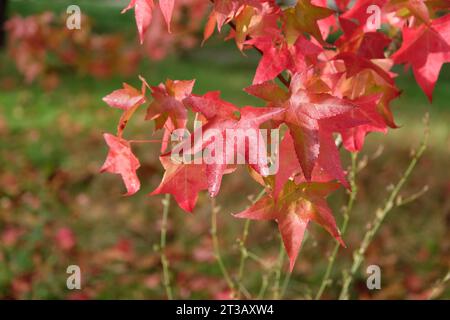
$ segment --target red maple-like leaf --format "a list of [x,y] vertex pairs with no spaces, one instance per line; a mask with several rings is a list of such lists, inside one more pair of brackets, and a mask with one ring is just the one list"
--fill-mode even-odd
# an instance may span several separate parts
[[159,5],[163,14],[165,21],[166,21],[169,32],[170,32],[170,26],[173,12],[175,0],[159,0]]
[[[185,99],[184,103],[194,110],[204,115],[208,122],[194,132],[193,141],[193,152],[196,153],[204,149],[213,148],[210,153],[213,159],[212,163],[206,163],[206,172],[208,179],[208,189],[211,196],[216,196],[220,188],[222,177],[229,164],[236,164],[236,158],[241,157],[244,161],[255,169],[259,173],[265,176],[268,174],[268,162],[264,139],[259,130],[260,126],[265,122],[270,120],[275,116],[281,114],[284,110],[280,108],[258,108],[250,107],[238,108],[232,104],[221,100],[217,91],[203,96],[191,96]],[[199,140],[194,139],[195,136],[201,134],[203,138]],[[214,154],[216,150],[221,150],[223,154]],[[219,137],[223,141],[216,141]]]
[[293,73],[293,74],[302,72],[306,70],[308,66],[315,63],[319,54],[324,50],[302,36],[298,36],[294,44],[288,45],[283,39],[266,36],[249,40],[246,43],[254,46],[260,50],[263,55],[259,63],[253,80],[253,84],[259,84],[269,80],[272,80],[285,70],[287,69]]
[[284,23],[286,24],[285,29],[287,39],[290,43],[294,42],[301,33],[306,32],[315,38],[320,44],[325,44],[318,23],[318,21],[328,17],[334,13],[334,11],[326,7],[317,6],[311,3],[311,0],[299,0],[294,8],[289,8],[284,11]]
[[278,26],[278,21],[280,13],[280,8],[271,2],[262,2],[261,7],[246,5],[235,18],[235,29],[231,29],[230,37],[234,36],[236,44],[241,51],[244,49],[244,45],[248,39],[255,39],[261,37],[266,37],[279,38],[281,35]]
[[380,132],[387,133],[387,125],[385,120],[377,110],[377,105],[382,95],[380,94],[362,97],[352,101],[360,107],[350,112],[349,116],[353,116],[358,119],[366,119],[369,121],[365,124],[363,124],[349,128],[344,128],[340,130],[342,137],[344,147],[349,151],[354,152],[359,151],[362,149],[366,135],[371,132]]
[[364,32],[364,26],[360,26],[350,20],[344,18],[340,18],[339,21],[344,33],[336,42],[339,52],[352,52],[357,56],[366,58],[367,59],[381,59],[385,58],[384,49],[389,45],[391,41],[387,36],[380,32],[373,31],[369,32]]
[[140,167],[139,161],[132,152],[130,144],[125,140],[105,132],[104,139],[109,147],[109,151],[107,158],[100,171],[113,173],[121,175],[127,190],[126,195],[131,195],[137,192],[140,188],[140,182],[135,171]]
[[146,120],[155,120],[156,129],[162,129],[164,126],[169,118],[175,129],[178,128],[184,128],[187,121],[187,111],[183,103],[184,99],[191,94],[195,81],[196,80],[172,80],[168,79],[165,83],[158,86],[152,86],[151,88],[153,100],[147,109]]
[[[327,159],[335,159],[336,152],[329,146],[333,140],[329,126],[330,122],[323,122],[322,120],[328,119],[348,112],[358,107],[350,102],[325,93],[309,93],[302,85],[302,74],[297,74],[292,78],[289,98],[281,102],[272,102],[272,105],[286,109],[283,117],[278,119],[287,125],[294,140],[294,146],[295,152],[300,163],[305,177],[310,181],[312,172],[319,158],[320,148],[326,148],[329,152],[333,151],[333,157]],[[325,167],[335,170],[337,166],[325,163],[327,156],[323,150],[324,156],[323,158]],[[340,180],[345,181],[343,173],[334,172],[334,175]],[[256,90],[247,88],[248,93]],[[261,93],[262,84],[258,88]],[[348,125],[353,126],[353,122]],[[346,125],[345,121],[342,125]]]
[[[289,131],[286,131],[279,147],[279,161],[278,170],[273,177],[273,182],[270,183],[272,188],[272,194],[274,198],[277,198],[279,194],[288,180],[292,179],[297,183],[307,182],[304,176],[298,159],[292,151],[294,148],[294,141]],[[328,182],[333,180],[336,178],[327,174],[320,165],[316,165],[313,170],[311,180],[315,182]]]
[[126,111],[132,108],[136,105],[145,103],[145,98],[144,93],[140,91],[131,86],[126,83],[123,83],[123,88],[114,91],[110,94],[104,97],[103,100],[105,102],[110,106],[116,108]]
[[432,21],[430,25],[423,24],[416,28],[404,27],[402,31],[403,38],[403,42],[401,47],[398,51],[394,53],[392,57],[396,63],[403,63],[407,65],[411,65],[416,80],[431,102],[433,90],[443,64],[450,61],[450,13]]
[[219,32],[224,24],[232,20],[243,8],[246,5],[261,9],[262,3],[272,1],[264,0],[214,0],[214,5],[212,13],[210,16],[210,23],[212,26],[213,30],[216,23]]
[[248,41],[247,42],[248,44],[253,45],[261,51],[263,55],[259,63],[253,80],[253,84],[258,84],[268,80],[274,79],[279,74],[286,69],[289,64],[290,55],[287,44],[271,37],[259,37]]
[[364,70],[371,70],[377,73],[381,77],[389,84],[394,85],[393,75],[389,72],[386,71],[378,65],[371,59],[368,59],[363,56],[357,54],[353,52],[344,52],[338,54],[333,58],[336,60],[340,60],[344,61],[346,69],[346,73],[347,77],[351,77],[356,75]]
[[152,13],[154,6],[154,0],[131,0],[127,7],[122,10],[122,14],[131,9],[134,8],[135,12],[135,16],[136,24],[138,29],[141,45],[144,41],[144,35],[150,24],[152,19]]
[[322,226],[344,246],[334,218],[325,200],[329,193],[339,188],[339,184],[333,182],[321,183],[315,182],[295,184],[293,181],[288,181],[279,195],[276,199],[269,194],[263,197],[248,209],[235,215],[237,217],[258,220],[275,220],[277,224],[282,237],[285,248],[290,260],[290,270],[292,271],[303,240],[305,230],[310,221],[314,221]]
[[111,107],[116,108],[123,110],[123,113],[119,121],[118,130],[117,136],[121,137],[124,130],[128,121],[140,105],[144,104],[146,102],[145,95],[145,85],[143,84],[141,91],[140,91],[129,85],[123,82],[123,88],[114,91],[110,94],[104,97],[103,100],[105,102]]
[[[395,86],[393,79],[396,75],[390,71],[394,62],[390,59],[375,59],[369,60],[358,56],[353,52],[342,53],[345,66],[343,69],[340,61],[331,61],[340,69],[337,73],[332,73],[331,76],[338,76],[339,81],[330,85],[336,94],[346,97],[352,100],[358,99],[362,97],[377,95],[381,94],[381,97],[376,107],[378,113],[382,116],[385,123],[392,128],[399,128],[395,123],[390,106],[390,102],[394,99],[399,96],[400,92]],[[359,59],[367,62],[358,65],[358,63],[352,64]],[[345,70],[344,77],[342,77],[341,70]]]
[[163,178],[160,184],[150,195],[163,194],[172,194],[180,207],[187,212],[192,212],[198,199],[198,193],[202,190],[207,190],[208,188],[205,165],[203,164],[192,164],[194,163],[187,164],[174,162],[170,156],[161,156],[160,160],[165,170]]
[[[135,12],[135,18],[137,26],[141,45],[144,41],[144,35],[149,27],[152,20],[152,16],[154,7],[154,0],[131,0],[127,7],[121,11],[124,13],[133,8],[134,8]],[[169,33],[171,29],[170,26],[173,13],[174,5],[175,0],[159,0],[159,5],[162,13],[167,25]]]

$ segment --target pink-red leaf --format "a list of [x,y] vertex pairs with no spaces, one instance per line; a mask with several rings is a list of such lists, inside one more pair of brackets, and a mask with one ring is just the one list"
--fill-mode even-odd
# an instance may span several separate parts
[[150,195],[163,194],[172,194],[180,207],[187,212],[192,212],[198,199],[198,194],[201,190],[205,190],[208,188],[205,171],[205,165],[199,164],[190,164],[176,163],[168,156],[161,156],[160,160],[165,170],[163,178],[160,184]]
[[138,29],[141,45],[144,41],[144,35],[146,31],[150,25],[152,18],[152,13],[154,5],[154,0],[131,0],[129,4],[126,8],[122,10],[122,14],[131,9],[134,8],[135,12],[135,16],[136,24]]
[[417,82],[431,102],[433,90],[443,64],[450,61],[450,14],[448,14],[432,21],[430,26],[424,24],[416,28],[410,28],[406,27],[402,29],[403,42],[401,47],[392,57],[396,63],[402,63],[412,66],[413,72]]
[[339,184],[330,182],[328,183],[302,183],[297,185],[292,181],[288,181],[285,185],[278,198],[276,199],[269,195],[264,196],[251,207],[235,215],[235,217],[259,220],[275,220],[278,224],[279,230],[282,236],[283,242],[290,261],[290,270],[292,271],[303,240],[304,233],[309,222],[314,221],[322,226],[345,247],[341,238],[334,219],[326,203],[325,198],[328,194],[338,188]]
[[118,108],[122,110],[126,111],[132,108],[136,105],[140,105],[145,103],[145,97],[142,92],[127,84],[123,82],[123,88],[114,91],[110,94],[104,97],[103,100],[105,102],[110,106],[114,108]]
[[139,161],[132,152],[130,144],[125,140],[105,132],[104,138],[109,148],[109,152],[106,160],[101,169],[101,172],[108,172],[118,174],[120,174],[126,187],[127,191],[126,195],[131,195],[137,192],[140,187],[140,182],[135,171],[140,167]]
[[176,0],[159,0],[159,5],[163,14],[165,21],[166,21],[169,32],[170,32],[170,26],[173,12],[174,6],[174,1]]

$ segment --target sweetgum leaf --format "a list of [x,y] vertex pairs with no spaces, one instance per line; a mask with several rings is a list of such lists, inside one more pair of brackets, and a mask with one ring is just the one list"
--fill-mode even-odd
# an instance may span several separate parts
[[119,121],[117,133],[118,137],[122,137],[123,132],[129,120],[140,105],[144,104],[146,100],[145,97],[145,87],[143,84],[141,91],[139,91],[133,87],[125,83],[124,83],[122,89],[115,90],[110,94],[104,97],[103,101],[107,103],[109,106],[123,110],[123,112]]
[[[195,131],[192,139],[185,142],[193,144],[193,153],[197,153],[205,149],[214,147],[216,143],[220,143],[220,141],[216,142],[216,134],[220,135],[222,142],[221,150],[223,151],[221,155],[217,155],[217,159],[214,163],[206,164],[206,172],[208,179],[208,189],[211,196],[216,196],[219,191],[223,175],[229,163],[235,163],[235,159],[240,156],[245,159],[245,163],[249,164],[259,173],[266,176],[268,169],[268,163],[267,154],[263,137],[259,131],[260,125],[285,111],[281,108],[256,108],[248,106],[240,109],[232,104],[220,99],[217,92],[213,92],[200,96],[191,96],[185,99],[184,103],[196,112],[203,114],[208,121],[200,128]],[[258,141],[248,141],[251,139],[245,134],[248,132],[254,132]],[[242,138],[245,145],[244,149],[238,147],[238,140]],[[193,139],[200,134],[203,138],[200,140]],[[231,136],[229,132],[236,133],[237,136]],[[256,155],[256,159],[249,157]]]
[[169,118],[176,129],[177,128],[184,128],[187,121],[187,111],[182,101],[191,94],[195,81],[196,80],[172,80],[168,79],[165,83],[158,86],[151,87],[153,100],[147,109],[146,120],[155,120],[156,129],[160,129],[163,128]]
[[339,184],[331,182],[325,183],[320,183],[316,182],[296,184],[292,181],[288,181],[277,199],[273,198],[270,194],[266,195],[249,208],[235,215],[235,217],[258,220],[274,220],[278,223],[278,227],[282,237],[284,245],[290,261],[290,271],[292,271],[303,240],[305,230],[310,221],[314,221],[322,226],[344,246],[334,218],[325,200],[329,193],[339,188]]
[[310,181],[314,167],[318,164],[320,158],[320,166],[330,175],[348,187],[348,183],[340,163],[338,152],[335,146],[332,133],[344,129],[367,123],[366,119],[354,119],[345,115],[359,106],[347,100],[336,97],[326,93],[311,93],[304,86],[305,82],[302,74],[295,74],[291,81],[289,96],[283,100],[283,96],[280,91],[273,90],[273,96],[264,92],[264,88],[271,89],[274,84],[266,83],[249,87],[246,91],[268,100],[270,105],[284,108],[284,113],[276,116],[273,120],[284,122],[288,127],[294,142],[294,150],[306,180]]
[[441,69],[443,64],[450,62],[450,13],[443,16],[432,21],[430,25],[423,24],[419,27],[415,28],[404,27],[402,31],[403,38],[403,42],[401,47],[392,57],[396,63],[402,63],[407,65],[411,65],[416,81],[425,93],[430,101],[432,101],[432,94]]
[[298,0],[296,6],[293,8],[289,8],[284,11],[284,18],[286,26],[285,29],[287,36],[288,43],[293,43],[302,32],[307,32],[322,44],[325,44],[318,25],[318,21],[328,17],[335,12],[329,8],[313,5],[310,0]]
[[118,174],[120,174],[126,187],[127,191],[126,195],[131,195],[137,192],[140,188],[140,182],[136,174],[136,170],[140,167],[139,161],[132,152],[130,144],[125,140],[105,132],[104,138],[109,148],[109,152],[105,161],[100,170],[102,172],[108,172]]
[[123,88],[114,91],[110,94],[104,97],[103,100],[105,102],[110,106],[116,108],[122,109],[122,110],[126,111],[132,108],[136,105],[145,103],[145,98],[144,93],[140,91],[129,85],[123,82]]
[[192,212],[198,199],[198,194],[201,190],[205,190],[208,188],[204,164],[190,164],[176,163],[168,156],[161,156],[160,160],[165,170],[164,175],[160,184],[150,195],[163,194],[172,194],[180,207],[187,212]]
[[136,24],[138,29],[141,45],[144,41],[144,35],[150,25],[152,18],[152,13],[154,6],[154,0],[131,0],[129,4],[126,8],[122,10],[122,14],[131,9],[134,8],[135,12],[135,16]]
[[170,25],[172,17],[174,6],[174,4],[175,0],[159,0],[159,5],[163,14],[165,20],[169,31],[170,33]]

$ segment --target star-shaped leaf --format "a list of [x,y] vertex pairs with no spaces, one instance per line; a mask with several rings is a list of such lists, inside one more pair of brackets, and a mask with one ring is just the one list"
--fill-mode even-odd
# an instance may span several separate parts
[[126,8],[122,10],[122,14],[131,9],[134,8],[135,12],[135,18],[137,26],[141,45],[144,41],[144,35],[150,25],[152,18],[152,13],[154,6],[154,0],[131,0],[129,4]]
[[344,246],[334,218],[325,200],[328,194],[339,188],[339,184],[331,182],[325,183],[320,183],[316,182],[296,184],[292,181],[288,181],[285,185],[276,201],[269,193],[248,209],[235,215],[235,217],[258,220],[276,220],[284,245],[290,261],[290,271],[292,271],[299,251],[302,243],[305,231],[310,221],[314,221],[322,226]]
[[119,121],[118,130],[117,136],[121,137],[125,128],[127,123],[139,106],[145,103],[145,87],[143,84],[141,91],[140,91],[129,85],[123,82],[123,88],[114,91],[110,94],[104,97],[103,101],[107,103],[109,106],[123,110],[123,113]]
[[165,83],[158,86],[151,87],[153,100],[147,109],[146,120],[155,120],[155,126],[157,130],[163,128],[169,118],[176,129],[185,127],[187,120],[187,111],[182,101],[191,94],[195,81],[196,80],[172,80],[168,79]]
[[166,156],[161,156],[160,160],[165,170],[163,178],[160,184],[150,195],[163,194],[172,194],[180,207],[187,212],[192,212],[197,201],[199,192],[208,188],[205,171],[205,165],[191,163],[187,164],[183,163],[178,163],[171,159],[170,155]]
[[430,101],[432,101],[432,93],[440,72],[441,68],[444,63],[450,62],[450,13],[437,19],[433,20],[429,26],[424,24],[416,28],[405,27],[402,31],[403,38],[403,42],[401,47],[392,57],[396,63],[403,63],[407,65],[411,65],[416,81],[425,93]]
[[[201,96],[191,96],[185,99],[184,103],[194,110],[204,115],[208,122],[195,131],[192,139],[193,145],[192,149],[194,154],[206,149],[211,158],[206,165],[206,172],[208,179],[208,188],[211,196],[216,196],[220,188],[222,177],[227,168],[228,164],[248,164],[254,168],[257,172],[265,176],[268,174],[268,165],[267,152],[264,139],[259,130],[261,124],[270,120],[275,116],[281,114],[284,110],[280,108],[258,108],[250,107],[238,108],[230,103],[224,101],[219,98],[218,93],[214,92]],[[203,139],[194,139],[200,135]],[[191,140],[186,142],[191,144]]]
[[104,138],[109,148],[109,152],[107,158],[100,171],[113,173],[121,175],[127,190],[127,195],[131,195],[137,192],[140,187],[140,183],[135,171],[140,167],[139,161],[132,152],[130,144],[125,140],[105,132]]
[[299,35],[303,32],[307,32],[322,44],[325,44],[318,25],[318,20],[320,20],[328,17],[335,12],[329,8],[313,5],[310,0],[298,0],[296,6],[293,8],[289,8],[284,11],[284,18],[286,25],[285,29],[287,34],[288,42],[290,43],[294,43]]

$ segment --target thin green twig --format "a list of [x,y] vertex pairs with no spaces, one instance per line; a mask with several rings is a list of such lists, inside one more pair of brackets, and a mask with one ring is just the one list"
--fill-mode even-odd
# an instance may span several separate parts
[[274,284],[272,288],[273,292],[273,299],[277,301],[280,297],[280,283],[283,264],[284,259],[285,255],[284,247],[282,238],[280,236],[280,242],[279,253],[275,271],[275,277]]
[[287,272],[285,277],[281,288],[280,299],[284,299],[282,298],[284,297],[286,292],[291,278],[292,272]]
[[357,271],[358,271],[364,259],[365,254],[374,237],[380,228],[387,214],[396,206],[395,201],[401,189],[402,188],[412,172],[418,161],[426,149],[429,135],[429,124],[428,115],[427,113],[424,120],[425,124],[424,136],[418,148],[415,152],[407,168],[391,192],[385,203],[384,207],[377,209],[376,216],[371,224],[371,226],[365,235],[359,249],[354,252],[353,257],[353,262],[350,270],[343,273],[343,285],[338,299],[346,300],[349,299],[349,288]]
[[[244,274],[245,266],[246,261],[250,254],[247,249],[245,245],[246,241],[248,237],[250,224],[251,224],[251,220],[246,218],[243,231],[241,239],[239,239],[240,257],[239,268],[238,275],[236,281],[240,288],[244,287],[242,282]],[[265,189],[263,189],[256,197],[252,202],[252,205],[260,199],[265,193]],[[240,290],[237,294],[238,299],[239,298],[242,291]]]
[[160,244],[160,250],[161,262],[163,269],[163,282],[165,289],[168,300],[173,300],[173,295],[170,280],[170,275],[169,262],[166,255],[165,251],[166,247],[166,240],[167,228],[168,216],[170,204],[170,194],[166,194],[166,195],[162,202],[163,204],[163,213],[161,229]]
[[215,198],[211,198],[211,233],[213,245],[214,255],[223,276],[234,298],[236,295],[236,287],[229,273],[224,264],[220,251],[219,247],[219,243],[217,235],[217,214],[219,210],[215,202]]
[[[245,247],[245,243],[248,236],[251,221],[250,219],[246,219],[244,225],[243,233],[242,234],[242,238],[237,241],[239,241],[240,253],[240,258],[238,275],[236,281],[239,285],[241,287],[243,277],[244,273],[246,259],[248,258],[249,254],[247,248]],[[241,291],[239,291],[238,294],[238,298],[240,298],[240,295]]]
[[[341,235],[345,234],[348,225],[350,214],[352,210],[356,197],[358,191],[356,182],[357,164],[357,153],[351,153],[351,160],[350,183],[351,189],[348,201],[343,216],[343,222],[341,228]],[[336,241],[332,253],[328,259],[328,264],[324,275],[319,289],[315,297],[316,300],[318,300],[322,297],[323,293],[328,286],[331,285],[331,281],[330,277],[336,258],[338,252],[340,247],[340,243]]]
[[260,289],[258,293],[257,299],[259,300],[263,299],[266,291],[268,287],[270,275],[270,273],[266,274],[263,274],[262,276],[262,280]]

